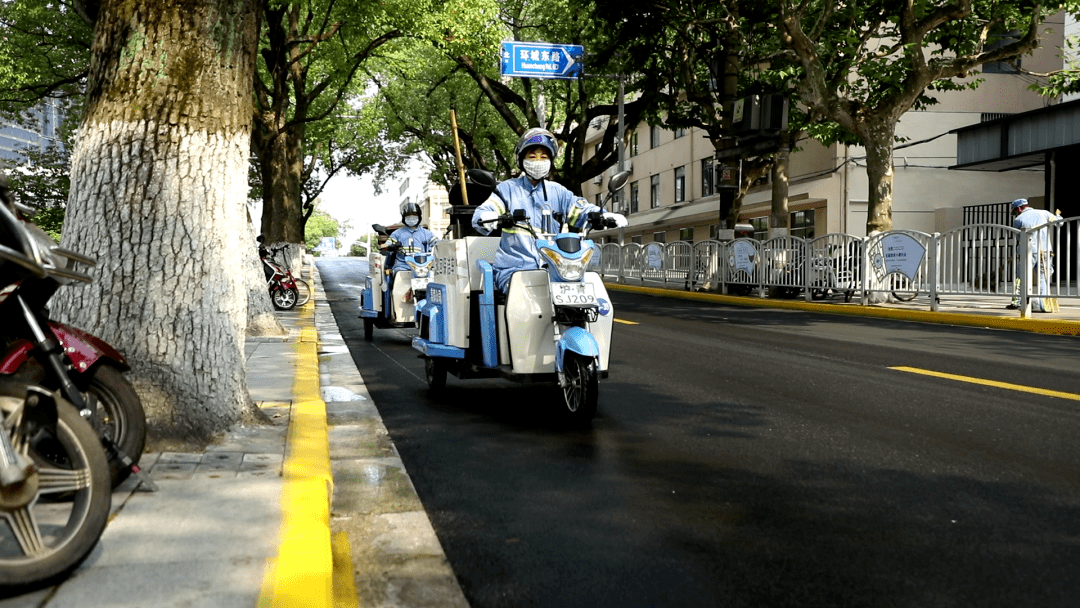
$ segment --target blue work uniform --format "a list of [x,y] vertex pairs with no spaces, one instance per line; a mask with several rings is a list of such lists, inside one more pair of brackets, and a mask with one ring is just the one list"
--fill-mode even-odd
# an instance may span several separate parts
[[439,239],[429,230],[421,226],[414,228],[403,226],[392,233],[384,244],[384,249],[396,244],[401,244],[397,251],[392,269],[395,272],[400,270],[409,271],[409,267],[405,260],[406,255],[429,252],[433,250],[434,245]]
[[505,181],[496,186],[496,193],[474,211],[472,224],[482,234],[487,234],[497,227],[494,222],[480,225],[479,221],[484,212],[493,212],[497,215],[512,214],[514,210],[524,209],[529,220],[510,227],[503,228],[499,246],[493,262],[495,284],[498,289],[505,292],[513,271],[540,268],[543,262],[535,244],[535,233],[547,232],[558,233],[562,225],[553,216],[560,213],[563,222],[579,228],[584,227],[591,213],[602,211],[600,207],[587,203],[559,184],[543,180],[534,185],[526,175]]
[[[1048,295],[1050,278],[1054,271],[1052,254],[1053,248],[1048,223],[1060,221],[1061,217],[1045,210],[1028,207],[1014,218],[1013,227],[1023,230],[1032,230],[1029,234],[1029,243],[1031,254],[1031,265],[1033,270],[1032,283],[1037,286],[1037,294],[1041,296]],[[1034,297],[1030,299],[1032,311],[1040,312],[1051,312],[1044,303],[1042,298]]]

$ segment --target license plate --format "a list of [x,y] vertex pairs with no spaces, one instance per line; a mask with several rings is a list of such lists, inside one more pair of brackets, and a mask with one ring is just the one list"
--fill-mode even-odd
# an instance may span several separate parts
[[423,290],[427,288],[430,278],[411,278],[411,287],[414,291]]
[[558,306],[584,307],[597,305],[597,301],[593,284],[583,283],[551,283],[552,289],[553,303]]

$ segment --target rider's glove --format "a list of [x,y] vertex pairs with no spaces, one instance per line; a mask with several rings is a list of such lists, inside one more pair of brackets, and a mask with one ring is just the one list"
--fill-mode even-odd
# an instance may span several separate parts
[[608,212],[594,212],[589,215],[590,226],[595,230],[601,230],[607,228],[614,228],[627,226],[628,222],[624,216],[620,214]]
[[606,212],[603,216],[606,226],[614,228],[624,227],[628,225],[628,221],[624,215],[618,213]]
[[476,221],[474,221],[474,225],[484,234],[488,234],[496,227],[495,222],[499,220],[499,216],[495,211],[489,210],[485,210],[480,212]]

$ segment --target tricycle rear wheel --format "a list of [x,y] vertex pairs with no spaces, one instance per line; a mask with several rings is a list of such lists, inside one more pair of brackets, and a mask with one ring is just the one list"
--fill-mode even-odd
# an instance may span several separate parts
[[447,369],[446,362],[438,358],[432,357],[425,358],[425,372],[427,384],[430,391],[436,391],[441,390],[445,387],[447,374]]

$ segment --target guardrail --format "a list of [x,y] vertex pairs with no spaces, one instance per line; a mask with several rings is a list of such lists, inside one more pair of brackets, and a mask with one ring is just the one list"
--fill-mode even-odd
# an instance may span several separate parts
[[1025,231],[997,224],[970,224],[939,234],[897,229],[867,237],[836,233],[809,239],[787,236],[761,241],[746,238],[725,242],[712,240],[693,243],[603,244],[591,267],[609,281],[734,294],[819,299],[841,294],[848,302],[857,295],[863,305],[891,296],[904,301],[922,297],[935,312],[942,296],[987,297],[1012,297],[1023,317],[1043,307],[1042,298],[1080,299],[1076,263],[1080,258],[1080,217],[1071,217]]

